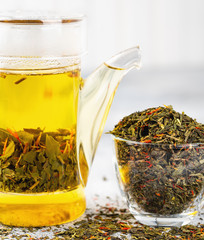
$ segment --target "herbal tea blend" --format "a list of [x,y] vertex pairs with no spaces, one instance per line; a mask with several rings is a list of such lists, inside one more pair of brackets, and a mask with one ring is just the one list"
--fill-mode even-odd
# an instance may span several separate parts
[[185,114],[184,112],[181,114],[173,110],[172,106],[168,106],[166,107],[150,108],[146,110],[140,112],[136,112],[128,116],[123,118],[115,127],[111,133],[117,137],[120,137],[125,139],[139,142],[150,143],[184,144],[185,143],[204,143],[204,125],[199,123],[195,120]]
[[44,132],[40,129],[24,129],[23,131],[15,132],[9,129],[0,129],[0,158],[1,162],[0,169],[0,191],[3,191],[19,193],[34,193],[60,191],[76,187],[79,181],[77,171],[76,153],[75,146],[76,146],[75,139],[75,133],[65,129],[59,129],[58,132]]
[[169,215],[181,213],[189,207],[193,207],[197,199],[201,198],[203,193],[204,159],[204,125],[199,123],[183,113],[181,114],[173,110],[171,106],[165,107],[151,108],[141,112],[134,113],[122,119],[115,127],[111,133],[116,136],[115,142],[117,159],[121,180],[124,186],[124,190],[128,197],[129,201],[133,204],[137,204],[136,208],[146,212],[161,215]]

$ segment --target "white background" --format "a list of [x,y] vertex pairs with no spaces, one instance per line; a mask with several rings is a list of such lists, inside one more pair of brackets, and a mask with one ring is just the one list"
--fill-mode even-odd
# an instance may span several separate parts
[[10,9],[17,10],[56,10],[64,14],[74,13],[77,12],[86,14],[88,18],[88,54],[85,59],[86,63],[86,70],[89,71],[106,59],[118,51],[136,45],[140,45],[143,53],[143,63],[146,68],[198,67],[204,67],[204,1],[200,0],[33,0],[0,0],[0,10],[6,10]]
[[[204,82],[204,0],[71,0],[0,0],[0,10],[56,10],[64,14],[77,12],[86,14],[88,18],[88,55],[83,57],[83,74],[85,77],[100,64],[115,53],[122,50],[136,45],[140,45],[142,52],[142,57],[143,67],[139,72],[135,71],[125,77],[124,81],[120,85],[115,98],[105,127],[105,131],[111,130],[116,123],[124,116],[133,112],[154,106],[165,104],[172,104],[176,110],[183,111],[202,122],[204,122],[204,100],[203,96]],[[101,139],[95,159],[94,165],[90,176],[87,190],[89,193],[110,194],[118,193],[118,190],[113,169],[111,141],[110,136],[104,134]],[[103,182],[104,175],[109,181]]]

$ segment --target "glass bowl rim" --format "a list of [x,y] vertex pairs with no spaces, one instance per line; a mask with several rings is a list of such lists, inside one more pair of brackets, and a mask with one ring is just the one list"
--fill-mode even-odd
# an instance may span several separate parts
[[177,148],[177,149],[180,148],[190,147],[191,148],[204,148],[204,143],[199,143],[201,142],[195,143],[183,143],[175,144],[159,143],[153,143],[141,142],[130,140],[124,138],[118,137],[112,134],[111,133],[112,138],[114,141],[117,140],[121,142],[125,142],[129,145],[136,145],[141,146],[139,145],[145,146],[149,146],[156,147],[154,146],[160,147]]

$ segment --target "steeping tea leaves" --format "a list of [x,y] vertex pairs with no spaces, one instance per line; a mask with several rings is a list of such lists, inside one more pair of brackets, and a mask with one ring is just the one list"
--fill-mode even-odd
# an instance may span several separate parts
[[[29,70],[26,66],[28,58],[17,61],[19,69],[11,69],[0,74],[0,87],[1,91],[0,100],[0,205],[0,222],[7,225],[20,226],[46,226],[54,225],[74,220],[84,212],[86,205],[85,201],[84,186],[80,177],[83,175],[88,175],[88,169],[83,168],[79,169],[79,165],[77,157],[76,140],[76,132],[79,88],[81,83],[80,68],[77,57],[77,62],[72,58],[69,66],[69,59],[66,60],[68,65],[61,67],[57,64],[56,68],[50,67],[46,59],[46,68],[41,68],[42,61],[33,68]],[[86,164],[86,157],[84,161]]]
[[75,187],[79,184],[78,172],[78,168],[76,160],[76,150],[75,133],[71,130],[60,129],[55,132],[44,132],[40,129],[25,129],[19,132],[15,132],[9,129],[0,129],[0,191],[3,191],[19,193],[30,193],[51,192],[59,190],[71,189]]

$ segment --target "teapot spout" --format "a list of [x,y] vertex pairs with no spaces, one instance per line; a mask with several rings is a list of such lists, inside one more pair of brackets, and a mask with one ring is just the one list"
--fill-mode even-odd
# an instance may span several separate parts
[[[134,68],[140,69],[141,65],[141,56],[139,46],[131,48],[130,48],[117,54],[104,63],[107,67],[117,70],[126,70],[128,71]],[[127,72],[123,75],[124,76]],[[119,81],[120,82],[121,78]]]
[[79,94],[78,118],[77,121],[77,149],[78,159],[82,182],[86,185],[87,180],[90,167],[92,163],[96,150],[99,141],[104,128],[105,124],[115,93],[119,84],[121,80],[131,69],[135,68],[140,69],[140,59],[141,59],[139,47],[134,47],[121,52],[114,56],[104,63],[91,74],[84,82]]

